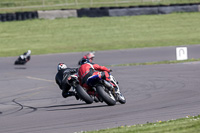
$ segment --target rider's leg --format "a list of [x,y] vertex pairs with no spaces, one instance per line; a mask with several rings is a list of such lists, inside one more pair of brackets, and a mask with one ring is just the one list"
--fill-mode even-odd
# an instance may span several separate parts
[[115,85],[115,84],[111,82],[110,78],[110,74],[106,71],[105,71],[101,73],[102,78],[109,82],[111,84],[113,84],[111,85],[115,88],[115,92],[119,94],[121,93],[119,87]]
[[67,98],[67,97],[75,95],[74,94],[74,92],[71,92],[69,91],[71,87],[70,85],[66,84],[65,87],[62,87],[62,94],[63,98]]
[[107,81],[111,84],[112,84],[113,88],[115,86],[110,80],[110,76],[108,72],[107,71],[103,71],[102,73],[101,71],[101,78],[106,80]]

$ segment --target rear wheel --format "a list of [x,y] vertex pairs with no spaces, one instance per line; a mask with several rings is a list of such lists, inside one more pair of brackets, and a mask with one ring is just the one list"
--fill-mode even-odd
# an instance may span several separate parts
[[98,85],[96,88],[96,90],[98,94],[103,100],[103,101],[109,105],[110,106],[112,106],[116,104],[116,101],[114,96],[109,92],[107,92],[105,91],[103,86],[102,85]]
[[93,102],[93,98],[89,95],[88,94],[82,86],[78,85],[77,84],[76,89],[78,96],[88,104],[94,103]]

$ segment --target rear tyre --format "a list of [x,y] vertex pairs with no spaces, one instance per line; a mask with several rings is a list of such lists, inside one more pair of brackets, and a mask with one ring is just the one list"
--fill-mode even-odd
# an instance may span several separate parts
[[107,92],[105,92],[104,87],[102,85],[98,85],[96,88],[96,90],[98,94],[103,100],[106,104],[107,102],[107,105],[112,106],[116,104],[116,101],[114,97],[111,93]]
[[88,94],[84,89],[82,86],[78,85],[77,84],[76,89],[77,93],[80,98],[88,104],[94,103],[93,102],[93,98],[89,95]]

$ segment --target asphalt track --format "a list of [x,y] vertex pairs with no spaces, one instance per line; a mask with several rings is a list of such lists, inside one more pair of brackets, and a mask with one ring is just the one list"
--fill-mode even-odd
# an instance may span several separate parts
[[[74,96],[66,99],[61,97],[61,92],[56,84],[54,80],[56,72],[56,67],[59,62],[64,62],[73,67],[77,67],[77,62],[86,52],[78,53],[55,54],[32,56],[31,61],[24,66],[14,66],[13,63],[17,57],[12,57],[0,58],[0,133],[68,133],[94,130],[110,128],[121,126],[138,124],[175,119],[183,117],[196,115],[200,114],[200,66],[200,62],[196,62],[175,64],[168,64],[139,66],[117,67],[112,67],[113,74],[119,82],[121,89],[127,100],[126,104],[122,105],[118,103],[116,106],[108,106],[104,103],[100,103],[86,104],[82,101],[77,101]],[[131,63],[159,61],[176,59],[175,52],[175,47],[162,47],[158,48],[152,48],[105,51],[97,51],[96,54],[95,62],[104,65]],[[200,58],[200,45],[188,46],[188,50],[189,58]]]

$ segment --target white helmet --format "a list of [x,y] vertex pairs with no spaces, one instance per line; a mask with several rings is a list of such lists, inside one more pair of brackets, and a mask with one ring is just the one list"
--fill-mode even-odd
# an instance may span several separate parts
[[66,69],[67,67],[67,65],[63,63],[59,63],[57,67],[57,69],[58,71],[62,69]]

